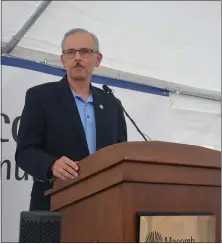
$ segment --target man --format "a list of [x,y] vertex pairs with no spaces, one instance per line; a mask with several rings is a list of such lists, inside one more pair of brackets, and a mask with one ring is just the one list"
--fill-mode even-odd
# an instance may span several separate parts
[[27,90],[25,103],[21,118],[16,150],[15,159],[18,166],[33,177],[34,181],[31,195],[30,210],[50,210],[50,198],[44,196],[44,192],[53,186],[52,179],[58,178],[64,180],[69,180],[78,177],[78,172],[82,165],[77,162],[85,157],[93,153],[99,149],[117,143],[127,141],[127,131],[125,119],[119,103],[110,95],[106,93],[101,89],[92,86],[90,81],[94,68],[99,66],[102,60],[102,55],[99,51],[99,43],[96,36],[82,29],[73,29],[65,34],[62,43],[62,50],[61,61],[67,73],[59,82],[52,82],[36,86]]

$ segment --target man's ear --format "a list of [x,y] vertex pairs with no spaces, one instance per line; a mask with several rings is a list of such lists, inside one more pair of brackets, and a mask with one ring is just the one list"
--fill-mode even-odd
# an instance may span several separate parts
[[97,56],[97,58],[96,65],[94,66],[99,67],[101,62],[103,58],[103,56],[100,52]]

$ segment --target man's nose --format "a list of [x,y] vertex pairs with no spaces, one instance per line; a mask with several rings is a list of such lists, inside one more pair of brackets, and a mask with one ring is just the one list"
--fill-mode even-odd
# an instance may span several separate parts
[[75,55],[75,60],[81,60],[81,56],[78,50]]

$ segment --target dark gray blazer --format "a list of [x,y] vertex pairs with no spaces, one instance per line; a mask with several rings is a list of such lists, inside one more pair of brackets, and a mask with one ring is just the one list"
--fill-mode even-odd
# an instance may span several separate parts
[[[18,166],[33,177],[34,181],[31,195],[30,210],[49,210],[50,206],[50,198],[44,196],[44,191],[52,187],[53,183],[49,183],[49,179],[52,174],[50,168],[54,161],[62,156],[66,156],[75,161],[79,161],[89,155],[85,134],[74,98],[68,84],[66,75],[58,82],[54,82],[38,85],[27,90],[24,108],[22,113],[18,135],[17,146],[15,155],[15,159]],[[107,94],[102,90],[91,85],[92,92],[94,103],[96,123],[96,130],[97,150],[110,145],[122,142],[127,141],[127,129],[124,115],[119,104],[111,95]],[[104,108],[103,110],[98,106],[102,104]]]

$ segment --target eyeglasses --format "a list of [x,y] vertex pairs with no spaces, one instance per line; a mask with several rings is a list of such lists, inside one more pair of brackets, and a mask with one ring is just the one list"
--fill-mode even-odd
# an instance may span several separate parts
[[62,53],[68,57],[72,58],[75,57],[76,53],[79,52],[80,56],[85,57],[87,57],[92,54],[98,54],[99,52],[93,49],[83,48],[84,49],[74,50],[76,49],[71,49],[63,50]]

